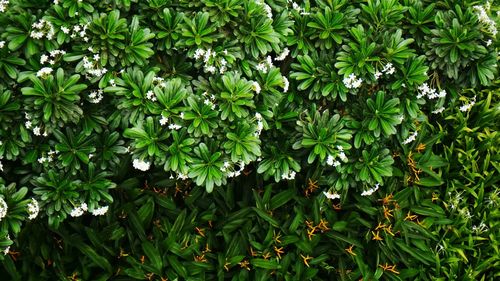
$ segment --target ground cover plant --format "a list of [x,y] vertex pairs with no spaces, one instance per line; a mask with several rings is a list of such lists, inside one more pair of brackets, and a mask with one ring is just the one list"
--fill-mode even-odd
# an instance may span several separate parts
[[0,0],[0,279],[5,280],[499,280],[500,276],[499,103],[500,83],[498,72],[499,45],[497,30],[500,7],[498,1],[358,0]]

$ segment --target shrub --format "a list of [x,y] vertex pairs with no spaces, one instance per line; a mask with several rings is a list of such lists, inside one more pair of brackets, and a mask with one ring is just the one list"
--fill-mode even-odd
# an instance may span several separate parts
[[1,274],[13,280],[225,280],[493,280],[499,277],[498,239],[500,235],[499,212],[499,100],[497,20],[500,7],[485,1],[370,0],[366,1],[204,0],[199,1],[135,0],[0,0],[0,246]]

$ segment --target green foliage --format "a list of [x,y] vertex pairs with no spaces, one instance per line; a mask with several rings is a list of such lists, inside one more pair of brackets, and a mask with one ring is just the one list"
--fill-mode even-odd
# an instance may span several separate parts
[[282,0],[99,0],[13,0],[0,2],[0,276],[5,280],[483,280],[499,279],[500,197],[499,132],[498,5],[495,1],[339,0],[286,1]]
[[66,78],[63,68],[58,68],[55,75],[50,74],[39,77],[31,76],[30,79],[34,87],[26,87],[22,88],[22,94],[29,97],[25,99],[25,110],[36,113],[31,117],[36,120],[40,120],[46,126],[53,126],[62,127],[67,122],[77,123],[83,114],[83,110],[79,106],[77,102],[80,101],[79,93],[88,87],[86,84],[77,84],[81,76],[76,74]]

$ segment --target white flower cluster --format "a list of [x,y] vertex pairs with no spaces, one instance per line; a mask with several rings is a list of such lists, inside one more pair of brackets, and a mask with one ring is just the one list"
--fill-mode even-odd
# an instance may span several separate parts
[[439,114],[441,113],[446,109],[442,106],[432,111],[433,114]]
[[292,3],[292,8],[298,12],[302,15],[309,15],[310,13],[305,11],[305,9],[301,7],[300,6],[300,5],[295,2],[294,2],[291,0],[287,0],[288,3]]
[[88,207],[86,203],[82,203],[77,207],[73,208],[71,212],[70,211],[70,216],[74,217],[78,217],[82,216],[84,212],[88,210]]
[[[25,117],[27,120],[25,123],[26,130],[27,129],[32,129],[34,135],[39,136],[43,135],[42,134],[41,131],[41,127],[37,126],[32,127],[34,126],[33,125],[31,120],[31,116],[27,113],[25,113]],[[43,134],[44,137],[48,136],[48,132],[45,130]]]
[[288,48],[285,47],[280,55],[277,55],[279,56],[275,58],[275,61],[282,61],[288,56],[290,52]]
[[86,56],[83,57],[83,66],[85,70],[87,78],[91,78],[87,75],[90,75],[96,77],[100,77],[107,73],[108,70],[105,68],[101,68],[99,67],[99,63],[100,55],[98,54],[94,54],[92,59],[90,59]]
[[169,120],[168,118],[162,115],[161,114],[161,119],[159,121],[160,125],[163,126],[167,124]]
[[[440,90],[438,93],[437,89],[431,87],[426,83],[425,83],[418,87],[419,94],[415,97],[418,99],[424,98],[425,97],[430,100],[433,100],[439,98],[444,98],[447,96],[447,92],[444,90]],[[433,114],[437,114],[441,113],[446,109],[442,106],[438,108],[437,108],[432,111]]]
[[427,99],[445,98],[447,94],[445,90],[442,90],[438,92],[437,91],[436,89],[431,87],[426,83],[425,83],[418,87],[419,93],[417,96],[418,99],[425,97],[429,98]]
[[489,227],[483,222],[482,222],[478,225],[480,226],[473,225],[472,227],[472,231],[476,233],[476,234],[480,234],[485,232],[489,230]]
[[288,81],[287,77],[283,76],[282,79],[283,77],[283,92],[287,93],[286,92],[288,91],[289,87],[289,79]]
[[256,68],[259,71],[263,73],[267,73],[273,66],[272,60],[271,56],[267,56],[265,61],[262,62],[257,65]]
[[331,200],[338,199],[340,199],[340,195],[338,193],[329,191],[328,192],[324,192],[323,190],[323,193],[326,197],[327,198]]
[[[226,161],[224,161],[224,163],[222,167],[220,169],[223,173],[227,173],[227,177],[230,178],[236,177],[240,176],[243,171],[245,167],[245,163],[242,161],[239,162],[239,165],[232,165],[230,162]],[[239,169],[234,168],[237,166],[238,168]]]
[[[88,211],[88,207],[86,203],[81,203],[80,205],[72,209],[71,213],[70,211],[70,216],[75,217],[79,217],[83,215],[84,213]],[[94,209],[90,211],[94,216],[101,216],[107,213],[109,206],[105,206],[101,207],[95,208]]]
[[379,189],[379,185],[378,182],[375,186],[375,187],[369,189],[362,192],[361,195],[362,196],[369,196],[373,194],[373,193]]
[[167,85],[164,78],[160,77],[155,77],[157,76],[153,77],[152,84],[154,86],[158,86],[160,88],[165,88]]
[[383,68],[380,73],[378,70],[374,75],[376,80],[378,80],[382,74],[384,74],[391,75],[395,73],[395,69],[392,63],[387,63]]
[[264,2],[264,0],[256,0],[256,3],[259,5],[264,6],[264,11],[265,9],[268,18],[272,19],[273,15],[272,13],[272,9],[269,5]]
[[255,132],[255,136],[260,136],[261,133],[263,129],[263,124],[262,119],[263,121],[262,115],[258,112],[256,112],[255,117],[257,121],[257,131]]
[[287,174],[282,174],[282,179],[288,180],[292,180],[295,179],[296,173],[295,171],[289,171],[289,173]]
[[1,196],[0,199],[0,221],[7,215],[8,207],[7,203],[5,201]]
[[150,166],[150,162],[142,160],[136,159],[134,159],[133,162],[133,166],[134,168],[142,171],[146,171],[149,170]]
[[178,130],[182,128],[182,126],[174,123],[171,124],[167,127],[171,130]]
[[252,87],[254,91],[258,94],[261,92],[261,88],[258,82],[255,81],[252,83]]
[[0,49],[2,49],[5,45],[5,41],[0,41]]
[[0,12],[5,12],[9,3],[9,1],[7,0],[0,0]]
[[210,49],[210,48],[206,50],[199,48],[195,52],[194,57],[196,60],[203,59],[204,65],[204,70],[209,73],[214,74],[218,71],[221,75],[227,70],[227,61],[223,55],[227,55],[227,50],[224,50],[221,55],[214,51]]
[[408,138],[403,141],[403,144],[408,144],[416,140],[416,138],[418,134],[418,133],[416,130],[415,132],[408,137]]
[[38,162],[41,164],[45,163],[49,163],[53,161],[55,157],[55,153],[56,154],[58,153],[57,149],[56,151],[51,150],[47,152],[47,157],[41,156],[43,157],[38,158]]
[[205,91],[202,95],[205,97],[204,104],[210,106],[212,110],[215,110],[216,105],[215,100],[216,102],[216,98],[214,94],[210,95]]
[[49,56],[44,54],[44,55],[41,56],[40,61],[41,64],[44,64],[48,62],[50,65],[54,65],[56,63],[56,59],[61,58],[59,57],[66,54],[66,51],[62,50],[54,50],[49,52]]
[[31,203],[30,201],[27,205],[28,217],[29,220],[35,219],[38,215],[39,211],[39,205],[38,201],[33,198],[31,198]]
[[38,71],[36,75],[37,77],[41,77],[43,79],[47,78],[53,71],[54,70],[50,67],[44,67]]
[[87,42],[89,41],[89,37],[86,36],[86,31],[90,23],[91,22],[89,22],[84,25],[75,25],[71,31],[70,28],[66,27],[61,27],[61,31],[63,31],[63,33],[68,34],[71,32],[70,38],[76,38],[77,36],[81,38],[83,38],[84,41]]
[[487,13],[487,11],[490,7],[489,2],[486,7],[485,7],[478,5],[472,7],[477,11],[479,22],[483,24],[487,29],[490,34],[491,32],[492,37],[496,37],[498,31],[496,26],[496,22],[489,17]]
[[[341,162],[337,160],[336,161],[336,156],[330,155],[328,155],[326,162],[327,164],[331,166],[336,167],[341,165]],[[347,156],[345,155],[344,150],[342,146],[338,145],[337,148],[338,152],[337,155],[343,162],[347,162],[348,160]]]
[[101,89],[96,90],[98,91],[92,91],[89,95],[90,102],[96,104],[100,102],[103,98],[103,90]]
[[157,99],[155,94],[152,90],[148,90],[150,91],[147,91],[146,95],[146,99],[151,100],[153,102],[157,101]]
[[30,36],[31,37],[35,39],[41,39],[45,36],[48,40],[52,40],[54,38],[55,32],[53,25],[48,21],[44,19],[41,19],[37,22],[32,24],[32,26],[33,30],[31,31]]
[[354,73],[351,73],[349,76],[344,78],[343,81],[345,87],[349,89],[358,88],[361,86],[362,80],[361,78],[358,79]]
[[472,100],[469,102],[463,105],[459,108],[460,111],[465,112],[470,110],[474,105],[476,101],[476,96],[474,96]]
[[107,212],[109,208],[109,206],[105,206],[97,208],[96,208],[91,211],[92,215],[97,216],[101,216],[107,213]]

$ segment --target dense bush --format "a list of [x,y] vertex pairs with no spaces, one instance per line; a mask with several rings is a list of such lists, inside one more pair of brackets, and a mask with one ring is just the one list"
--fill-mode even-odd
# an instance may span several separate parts
[[482,1],[378,0],[359,1],[337,0],[199,0],[0,0],[0,243],[1,277],[9,280],[337,280],[494,280],[500,277],[499,107],[497,19],[500,15],[499,3]]

